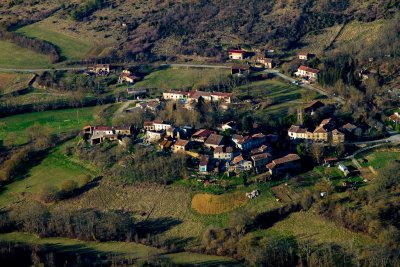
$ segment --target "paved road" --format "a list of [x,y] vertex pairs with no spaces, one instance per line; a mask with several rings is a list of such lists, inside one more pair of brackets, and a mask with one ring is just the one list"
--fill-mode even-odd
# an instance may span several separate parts
[[376,140],[369,141],[357,142],[350,142],[346,144],[359,145],[371,145],[375,144],[390,143],[400,143],[400,134],[396,133],[389,137]]

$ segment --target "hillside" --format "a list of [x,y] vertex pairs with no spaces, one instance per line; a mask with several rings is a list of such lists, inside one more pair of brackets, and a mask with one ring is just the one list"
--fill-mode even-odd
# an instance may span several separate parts
[[[107,57],[126,59],[171,59],[184,57],[194,60],[211,58],[217,60],[225,56],[223,49],[231,47],[236,47],[262,49],[286,49],[301,48],[304,44],[302,38],[308,34],[317,35],[331,31],[333,36],[328,36],[328,41],[338,32],[333,27],[353,22],[361,25],[379,20],[382,27],[388,23],[399,9],[399,2],[391,0],[378,1],[374,0],[365,1],[353,0],[330,1],[292,0],[266,1],[247,0],[221,1],[166,1],[162,2],[153,0],[144,1],[132,0],[106,1],[69,0],[60,5],[55,1],[21,1],[11,0],[4,4],[0,4],[3,22],[18,27],[34,22],[41,21],[17,31],[28,36],[45,40],[57,46],[65,58],[75,60],[80,58]],[[340,44],[346,44],[346,36],[334,48],[341,50]],[[78,51],[68,51],[69,44],[74,44]]]

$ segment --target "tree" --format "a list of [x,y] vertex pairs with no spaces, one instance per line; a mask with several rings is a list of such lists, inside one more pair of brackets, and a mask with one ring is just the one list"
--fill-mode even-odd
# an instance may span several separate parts
[[47,203],[57,200],[58,190],[58,188],[52,185],[47,185],[43,187],[42,187],[38,194],[39,199],[44,202]]
[[245,131],[250,132],[252,130],[253,124],[253,117],[249,115],[248,115],[244,117],[243,116],[242,123],[242,130]]
[[323,155],[324,150],[324,146],[320,144],[313,143],[311,146],[311,154],[315,161],[315,162],[320,163],[322,155]]

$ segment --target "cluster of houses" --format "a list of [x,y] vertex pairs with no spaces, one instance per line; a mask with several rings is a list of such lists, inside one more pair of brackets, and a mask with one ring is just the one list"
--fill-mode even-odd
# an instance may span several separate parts
[[[273,159],[271,148],[271,144],[277,141],[277,136],[272,134],[266,135],[262,133],[258,133],[250,135],[244,135],[232,134],[228,136],[221,133],[229,129],[235,132],[235,122],[228,122],[219,126],[218,128],[220,132],[209,129],[195,129],[189,126],[177,127],[168,122],[155,120],[156,121],[144,121],[144,128],[145,134],[142,142],[157,144],[161,150],[167,150],[173,153],[184,153],[199,158],[199,172],[204,174],[226,172],[230,174],[253,170],[257,173],[263,173],[268,171],[272,175],[278,175],[289,172],[294,172],[300,170],[300,158],[298,155],[290,154],[278,159]],[[203,153],[198,151],[208,151]]]
[[91,145],[100,144],[107,140],[110,141],[117,140],[122,141],[122,138],[127,137],[132,135],[132,128],[130,127],[121,126],[117,127],[109,126],[89,126],[91,125],[83,127],[83,131],[84,137],[89,140]]
[[298,125],[293,125],[288,129],[288,134],[291,139],[302,139],[314,141],[319,142],[328,142],[336,144],[344,143],[345,139],[345,135],[341,132],[335,128],[335,124],[333,118],[323,119],[320,125],[315,128],[314,131],[309,131],[308,129]]

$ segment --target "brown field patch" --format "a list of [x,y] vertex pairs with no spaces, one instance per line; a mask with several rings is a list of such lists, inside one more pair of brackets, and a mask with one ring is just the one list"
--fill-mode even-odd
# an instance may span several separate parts
[[235,192],[237,193],[232,193],[220,195],[205,194],[203,193],[195,195],[192,200],[192,208],[196,210],[199,214],[219,214],[227,212],[235,209],[242,206],[247,205],[248,199],[243,192]]
[[289,185],[281,184],[281,185],[273,187],[272,190],[274,194],[276,197],[277,198],[284,202],[290,202],[295,200],[299,198],[299,196],[295,191],[291,189]]

